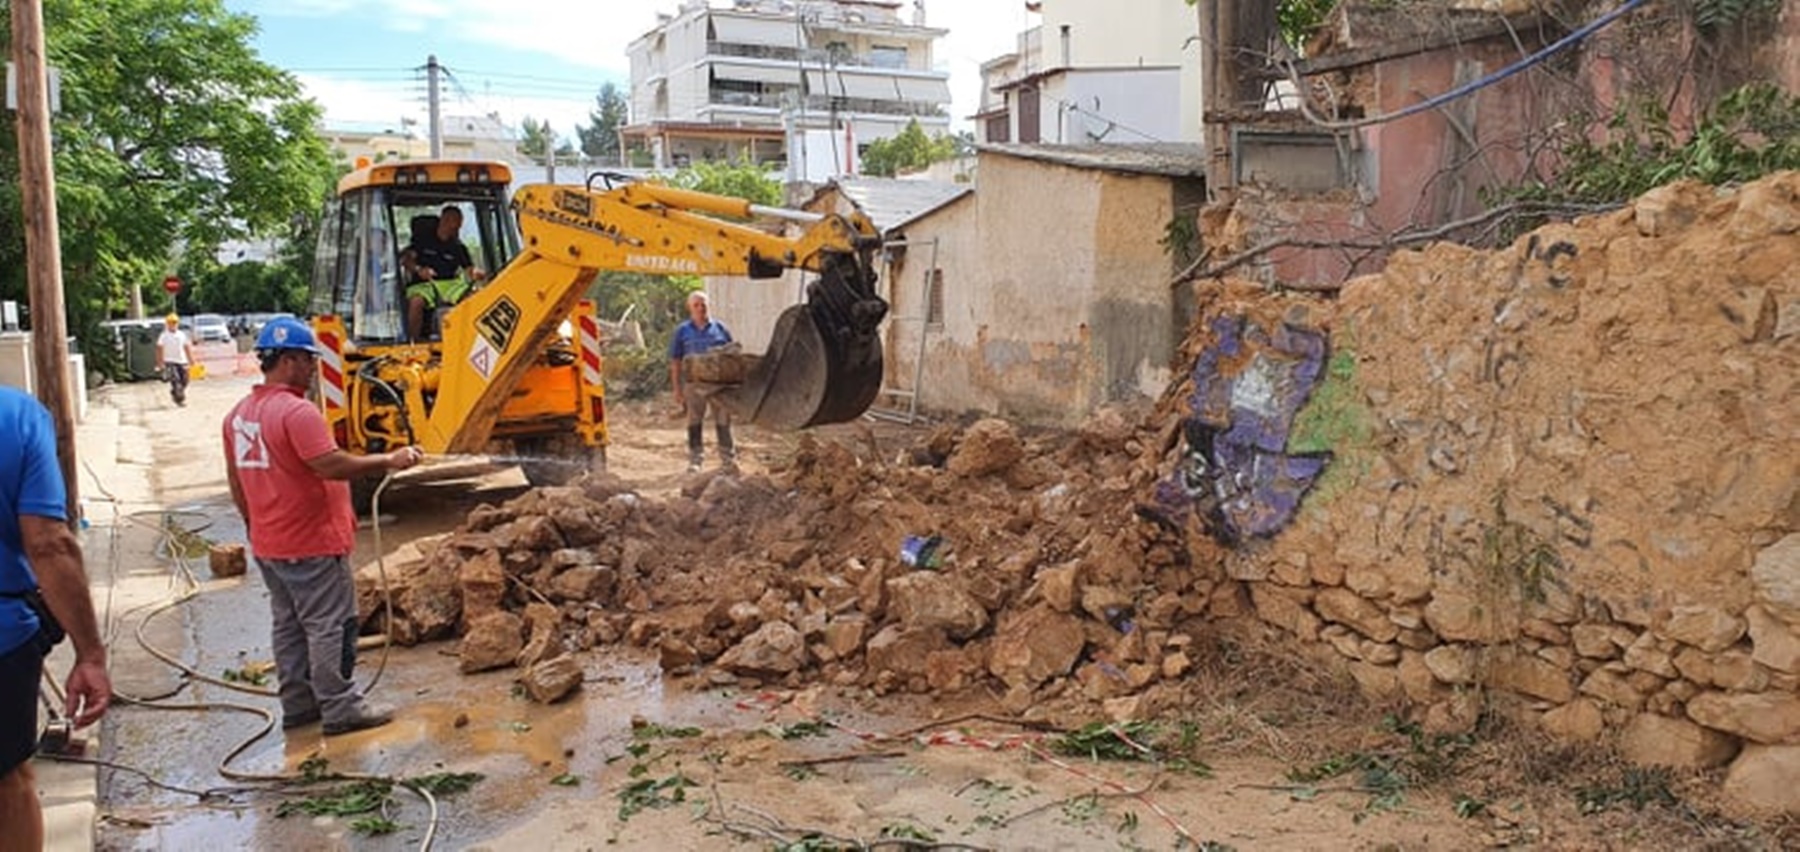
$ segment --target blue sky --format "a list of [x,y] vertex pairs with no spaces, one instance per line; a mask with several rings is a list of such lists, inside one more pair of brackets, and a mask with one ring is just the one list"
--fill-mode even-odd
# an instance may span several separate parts
[[[674,12],[679,0],[225,0],[227,9],[257,17],[261,29],[255,44],[265,61],[294,72],[326,110],[329,121],[399,127],[403,118],[424,118],[423,65],[434,53],[455,79],[443,92],[446,114],[498,113],[514,127],[525,116],[550,120],[558,135],[573,137],[575,125],[585,122],[595,94],[605,81],[628,86],[627,43],[655,25],[657,11]],[[929,23],[952,30],[937,46],[936,64],[951,73],[954,115],[961,119],[976,110],[980,61],[1012,50],[1018,32],[1029,24],[1023,0],[933,0]]]

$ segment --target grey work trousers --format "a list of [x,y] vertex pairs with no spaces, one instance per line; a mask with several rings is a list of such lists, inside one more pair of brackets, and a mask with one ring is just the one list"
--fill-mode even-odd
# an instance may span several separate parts
[[704,460],[703,425],[704,419],[709,410],[713,417],[721,462],[729,465],[735,463],[735,449],[731,427],[731,415],[729,410],[716,399],[720,389],[717,385],[699,386],[689,384],[683,389],[686,409],[688,446],[690,462],[698,467]]
[[286,718],[304,718],[318,712],[327,725],[354,718],[360,709],[361,696],[351,679],[355,663],[358,623],[353,580],[347,555],[289,560],[257,558],[257,563],[270,594],[273,645],[283,712]]

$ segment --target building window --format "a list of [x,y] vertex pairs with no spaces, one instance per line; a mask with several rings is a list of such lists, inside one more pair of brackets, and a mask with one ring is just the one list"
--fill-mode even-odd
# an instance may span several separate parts
[[932,269],[929,276],[927,297],[926,324],[928,328],[941,329],[944,323],[943,269]]
[[986,142],[993,143],[1005,143],[1010,142],[1010,114],[1002,114],[989,117],[985,124]]
[[893,69],[907,69],[907,51],[905,47],[883,46],[872,46],[868,60],[869,64],[874,67]]
[[1041,136],[1040,101],[1038,88],[1031,86],[1018,89],[1018,138],[1021,143],[1039,143]]

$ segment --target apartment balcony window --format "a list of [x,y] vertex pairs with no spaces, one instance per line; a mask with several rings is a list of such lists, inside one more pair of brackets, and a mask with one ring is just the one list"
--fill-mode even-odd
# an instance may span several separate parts
[[908,53],[906,47],[882,46],[873,46],[867,58],[867,64],[872,67],[891,69],[904,69],[908,67],[907,60]]
[[902,102],[862,98],[845,98],[817,95],[805,97],[805,107],[810,113],[827,113],[834,109],[841,112],[920,117],[945,117],[948,113],[944,107],[936,104]]
[[709,55],[759,59],[787,62],[799,62],[802,58],[802,50],[791,47],[745,44],[717,41],[713,41],[708,44]]
[[798,86],[777,86],[729,80],[718,80],[713,83],[709,95],[709,102],[716,105],[753,107],[778,109],[797,98]]

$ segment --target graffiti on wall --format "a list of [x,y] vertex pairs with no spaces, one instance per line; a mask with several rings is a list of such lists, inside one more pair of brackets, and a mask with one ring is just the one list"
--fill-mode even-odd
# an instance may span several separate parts
[[1170,513],[1193,512],[1216,539],[1227,544],[1273,535],[1291,523],[1303,498],[1329,464],[1330,453],[1289,453],[1288,444],[1295,420],[1323,376],[1328,344],[1322,333],[1281,323],[1269,331],[1243,316],[1220,316],[1209,324],[1214,341],[1195,361],[1189,416],[1183,422],[1182,457],[1174,473],[1157,487],[1157,501]]

